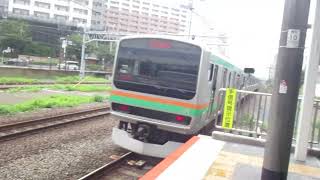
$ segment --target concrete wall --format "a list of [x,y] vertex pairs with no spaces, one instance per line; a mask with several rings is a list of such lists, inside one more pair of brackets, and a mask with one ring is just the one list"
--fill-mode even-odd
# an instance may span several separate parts
[[[79,72],[77,71],[64,71],[58,70],[38,69],[33,68],[17,67],[10,67],[4,66],[6,67],[0,67],[0,77],[7,76],[12,76],[35,77],[41,77],[46,78],[44,77],[61,76],[68,76],[79,75]],[[85,74],[92,75],[102,77],[104,77],[108,75],[111,75],[111,73],[103,72],[88,72]]]

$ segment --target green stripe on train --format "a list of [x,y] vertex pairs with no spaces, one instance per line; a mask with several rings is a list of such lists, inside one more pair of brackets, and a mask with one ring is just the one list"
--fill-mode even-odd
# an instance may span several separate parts
[[154,110],[163,111],[167,112],[181,115],[197,117],[203,115],[201,114],[207,111],[207,108],[206,108],[199,110],[188,108],[172,105],[164,104],[156,102],[154,102],[138,99],[121,96],[115,95],[111,95],[110,100],[117,103],[121,103],[129,105],[136,106],[144,108],[146,108]]

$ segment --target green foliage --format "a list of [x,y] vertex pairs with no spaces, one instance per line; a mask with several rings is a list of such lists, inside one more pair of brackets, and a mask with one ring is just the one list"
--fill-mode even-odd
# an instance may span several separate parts
[[55,55],[55,49],[52,49],[52,47],[50,47],[44,44],[35,42],[31,42],[29,45],[25,46],[23,50],[23,54],[28,55],[32,55],[44,57],[54,57]]
[[107,96],[95,95],[94,97],[94,101],[97,102],[102,102],[110,97]]
[[240,119],[240,123],[243,127],[244,126],[249,129],[251,124],[252,126],[254,123],[254,117],[252,115],[248,114],[244,114]]
[[0,31],[2,36],[5,36],[13,39],[25,41],[31,41],[31,33],[29,25],[26,21],[20,20],[3,20],[5,21],[1,21],[0,27]]
[[31,32],[28,23],[24,21],[20,20],[3,20],[5,21],[1,21],[0,26],[0,49],[5,49],[8,47],[14,48],[16,52],[12,53],[12,56],[16,56],[22,52],[23,52],[24,47],[31,42]]
[[10,114],[14,114],[20,112],[32,111],[37,109],[44,108],[65,107],[71,107],[86,103],[96,102],[94,97],[85,96],[65,95],[52,95],[54,96],[44,97],[40,98],[18,104],[12,105],[0,105],[0,115]]
[[0,49],[5,49],[8,47],[14,48],[14,52],[9,55],[11,57],[16,57],[20,54],[23,54],[37,56],[48,56],[52,57],[56,55],[55,54],[56,49],[46,44],[34,42],[32,40],[32,36],[30,26],[28,22],[21,20],[4,20],[0,22]]

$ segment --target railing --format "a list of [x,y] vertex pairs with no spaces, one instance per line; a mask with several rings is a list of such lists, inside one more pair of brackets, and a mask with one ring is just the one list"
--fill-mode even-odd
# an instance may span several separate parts
[[[216,129],[229,133],[252,137],[261,139],[265,139],[267,134],[269,114],[270,110],[271,100],[271,94],[267,93],[254,92],[241,90],[237,90],[237,95],[236,99],[234,116],[233,127],[229,129],[222,128],[223,112],[225,98],[226,90],[227,89],[223,88],[219,90],[218,107],[218,114],[220,114],[215,122],[216,124]],[[320,106],[320,100],[314,100],[313,112],[312,127],[310,135],[309,148],[314,149],[320,150],[320,112],[319,114]],[[299,98],[296,115],[296,118],[294,132],[293,143],[295,143],[295,139],[297,131],[297,124],[299,117],[299,113],[301,98]]]

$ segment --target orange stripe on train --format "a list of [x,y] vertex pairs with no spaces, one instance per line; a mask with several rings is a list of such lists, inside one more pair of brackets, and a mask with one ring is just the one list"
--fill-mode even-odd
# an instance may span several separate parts
[[116,95],[123,96],[131,98],[139,99],[143,100],[156,102],[166,104],[180,106],[188,108],[197,109],[201,109],[205,108],[209,105],[208,103],[204,104],[194,104],[183,102],[176,101],[172,100],[165,99],[154,97],[147,96],[130,93],[120,91],[116,90],[112,90],[111,93],[111,94]]

